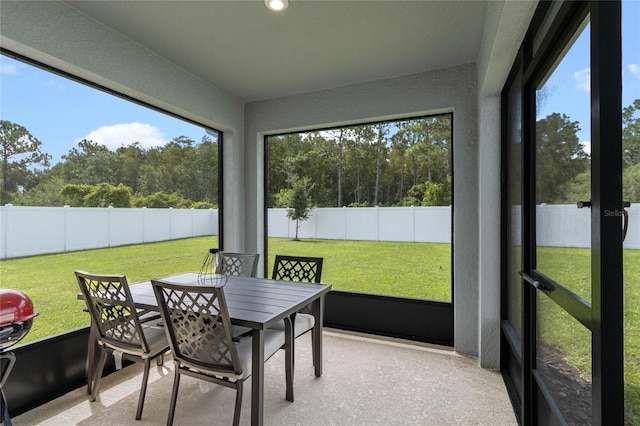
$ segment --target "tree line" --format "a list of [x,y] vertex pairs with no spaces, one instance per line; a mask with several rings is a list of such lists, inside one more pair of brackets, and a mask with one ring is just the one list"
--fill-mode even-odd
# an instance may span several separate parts
[[161,147],[144,148],[139,142],[113,150],[89,140],[82,140],[55,165],[50,166],[51,155],[42,152],[42,142],[33,136],[22,125],[2,120],[0,124],[0,159],[2,163],[0,200],[2,205],[9,203],[28,206],[125,207],[138,207],[215,208],[218,203],[218,143],[206,134],[199,143],[183,136],[177,137]]
[[287,199],[286,193],[302,180],[308,183],[310,204],[320,207],[369,206],[450,205],[452,167],[451,158],[452,136],[452,123],[450,114],[393,122],[386,122],[320,131],[273,136],[268,138],[268,203],[270,207],[284,207],[282,201]]
[[[590,153],[585,152],[584,147],[577,137],[580,123],[572,120],[565,114],[553,113],[536,122],[536,203],[563,204],[575,204],[578,200],[591,200],[591,162]],[[623,108],[622,116],[623,178],[623,198],[634,203],[640,202],[640,99],[636,99],[629,105]]]
[[[289,193],[306,181],[310,204],[321,207],[360,206],[427,206],[450,205],[452,201],[452,129],[451,114],[387,123],[380,123],[321,131],[268,137],[268,203],[270,207],[288,207]],[[561,113],[553,113],[536,121],[536,203],[574,204],[579,200],[590,200],[590,154],[579,139],[580,123]],[[626,200],[640,203],[640,98],[623,109],[623,194]],[[507,167],[520,167],[517,163],[510,163]]]
[[[320,207],[369,206],[450,205],[452,201],[452,152],[453,134],[451,113],[430,117],[339,128],[327,130],[267,137],[268,177],[268,207],[287,207],[304,191],[309,205]],[[176,137],[164,146],[145,149],[139,142],[113,150],[89,140],[82,140],[54,165],[50,166],[51,156],[42,151],[42,143],[19,124],[0,120],[1,204],[41,206],[84,206],[206,208],[216,207],[218,203],[218,142],[205,135],[198,143],[184,136]],[[578,138],[579,123],[565,114],[553,113],[536,121],[536,203],[572,203],[590,198],[590,155]],[[623,109],[623,194],[626,200],[640,203],[640,98]],[[508,167],[519,167],[515,162]]]

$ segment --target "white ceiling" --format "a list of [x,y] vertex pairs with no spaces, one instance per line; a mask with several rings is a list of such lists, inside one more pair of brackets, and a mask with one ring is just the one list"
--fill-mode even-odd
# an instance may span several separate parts
[[362,1],[291,0],[287,10],[279,14],[266,9],[262,0],[175,1],[66,1],[70,6],[117,31],[184,69],[247,102],[297,94],[476,62],[482,41],[487,1]]

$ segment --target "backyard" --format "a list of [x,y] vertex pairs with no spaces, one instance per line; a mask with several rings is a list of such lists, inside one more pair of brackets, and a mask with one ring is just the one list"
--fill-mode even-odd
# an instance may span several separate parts
[[[163,242],[16,258],[0,261],[0,275],[3,287],[24,291],[32,300],[36,310],[40,312],[24,342],[66,331],[89,323],[89,315],[83,312],[84,302],[76,299],[79,289],[72,271],[79,269],[90,272],[125,274],[130,283],[185,271],[198,271],[209,248],[218,246],[217,237],[209,236]],[[331,284],[337,290],[371,293],[447,301],[451,300],[450,244],[312,240],[294,241],[282,238],[271,238],[269,242],[269,258],[266,263],[271,267],[276,254],[291,254],[305,256],[319,256],[324,258],[322,282]]]
[[[218,246],[217,237],[210,236],[162,242],[19,258],[0,261],[0,275],[2,287],[20,290],[29,295],[40,314],[34,321],[33,328],[23,343],[89,324],[89,315],[83,311],[84,302],[77,300],[79,290],[72,272],[77,269],[98,273],[117,273],[126,275],[129,281],[133,282],[183,271],[198,271],[208,248]],[[269,242],[267,265],[272,265],[276,254],[287,254],[324,257],[322,282],[331,284],[335,290],[349,291],[445,301],[451,301],[451,248],[450,244],[316,240],[293,241],[289,239],[271,238]],[[627,418],[632,424],[640,424],[640,344],[640,250],[625,250],[625,383]],[[560,310],[549,308],[550,304],[541,298],[541,309],[545,309],[539,336],[547,344],[563,353],[568,363],[576,368],[585,383],[590,383],[591,342],[589,333]],[[573,248],[545,248],[538,253],[539,261],[545,265],[547,274],[568,285],[578,294],[589,294],[589,250]]]

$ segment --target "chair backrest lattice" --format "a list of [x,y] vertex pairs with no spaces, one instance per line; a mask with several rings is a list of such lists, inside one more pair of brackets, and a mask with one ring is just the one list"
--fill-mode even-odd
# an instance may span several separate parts
[[221,273],[231,276],[254,277],[256,276],[259,257],[259,254],[237,253],[225,252],[223,251],[219,253],[219,261]]
[[317,257],[308,257],[294,256],[276,255],[272,277],[272,279],[279,280],[284,280],[305,282],[314,283],[320,283],[321,281],[323,258]]
[[134,307],[126,276],[120,275],[97,275],[75,270],[76,277],[93,321],[98,331],[100,340],[112,346],[124,348],[131,351],[145,353],[149,351],[149,347],[144,336],[137,311]]
[[205,287],[182,286],[153,279],[152,283],[162,316],[166,326],[174,359],[189,366],[206,370],[212,370],[229,375],[242,375],[243,367],[239,361],[236,347],[233,341],[228,311],[222,288],[209,286]]

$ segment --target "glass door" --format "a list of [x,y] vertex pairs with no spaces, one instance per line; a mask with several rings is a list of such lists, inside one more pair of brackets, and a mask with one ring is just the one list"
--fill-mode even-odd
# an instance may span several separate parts
[[622,248],[627,214],[622,198],[621,89],[621,65],[620,2],[546,2],[540,4],[503,93],[503,203],[502,370],[521,424],[624,424]]
[[591,199],[590,92],[590,26],[586,17],[563,48],[563,54],[545,74],[535,89],[536,114],[534,148],[535,174],[533,189],[535,204],[535,236],[531,277],[530,284],[539,290],[535,292],[535,356],[532,367],[537,386],[549,401],[553,401],[566,421],[571,424],[590,424],[591,416],[592,355],[591,351],[590,308],[592,286],[591,279],[591,213],[589,208]]

